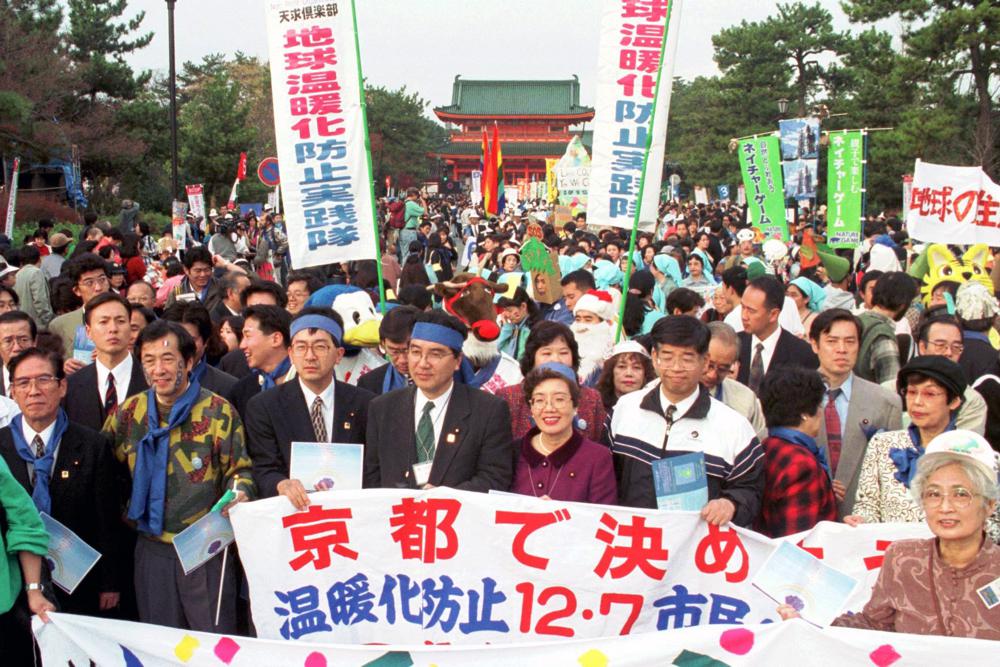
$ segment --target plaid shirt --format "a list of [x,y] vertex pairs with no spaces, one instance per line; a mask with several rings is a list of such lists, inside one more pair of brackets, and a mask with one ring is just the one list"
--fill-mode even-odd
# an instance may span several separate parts
[[804,447],[775,437],[768,437],[763,444],[765,451],[765,475],[766,483],[762,503],[762,509],[754,527],[758,532],[776,538],[811,529],[822,520],[837,521],[837,509],[830,479],[814,455]]

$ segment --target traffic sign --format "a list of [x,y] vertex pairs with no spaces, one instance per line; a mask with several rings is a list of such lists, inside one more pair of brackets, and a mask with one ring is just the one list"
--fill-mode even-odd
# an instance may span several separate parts
[[275,187],[280,183],[278,158],[274,157],[269,157],[262,160],[258,166],[257,173],[259,180],[265,185],[269,187]]

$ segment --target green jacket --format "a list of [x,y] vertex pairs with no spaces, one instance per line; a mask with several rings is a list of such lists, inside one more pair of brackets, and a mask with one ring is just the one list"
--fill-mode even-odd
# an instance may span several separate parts
[[5,519],[4,524],[6,528],[0,536],[0,541],[6,557],[0,561],[0,613],[5,613],[11,609],[20,593],[22,586],[22,580],[18,552],[24,551],[43,556],[47,554],[49,536],[31,498],[20,484],[13,476],[5,461],[0,456],[0,502]]
[[862,325],[862,333],[859,350],[854,372],[857,376],[870,381],[879,381],[874,377],[872,359],[872,350],[876,341],[881,338],[890,338],[895,340],[895,329],[886,317],[872,312],[866,311],[857,316]]

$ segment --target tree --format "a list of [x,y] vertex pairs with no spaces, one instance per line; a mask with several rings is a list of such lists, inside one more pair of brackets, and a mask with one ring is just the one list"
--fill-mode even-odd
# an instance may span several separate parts
[[952,88],[960,75],[970,74],[977,105],[974,138],[972,145],[973,158],[995,180],[998,172],[998,138],[995,105],[990,87],[991,79],[1000,73],[1000,7],[997,3],[979,0],[863,0],[844,0],[843,7],[852,21],[868,23],[895,16],[904,22],[903,42],[906,53],[925,64],[928,75],[943,64],[951,70],[948,76]]
[[405,86],[397,90],[365,85],[365,91],[369,136],[371,144],[373,177],[376,184],[383,183],[387,175],[392,177],[394,182],[419,181],[425,179],[429,172],[428,153],[437,149],[449,139],[446,129],[423,115],[428,103],[415,93],[407,93]]
[[58,0],[0,0],[0,10],[9,10],[11,14],[5,14],[5,20],[14,20],[18,22],[22,29],[29,33],[38,31],[43,34],[55,34],[60,28],[63,17],[63,12]]
[[152,32],[130,38],[140,27],[146,12],[140,12],[132,19],[122,24],[116,22],[127,8],[127,0],[68,0],[69,10],[69,28],[67,38],[71,56],[82,67],[82,73],[92,104],[100,93],[114,99],[133,99],[150,79],[149,71],[136,75],[126,62],[124,56],[148,45],[154,36]]

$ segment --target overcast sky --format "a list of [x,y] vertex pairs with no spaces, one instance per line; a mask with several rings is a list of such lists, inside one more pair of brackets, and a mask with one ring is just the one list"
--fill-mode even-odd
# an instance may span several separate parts
[[[599,1],[595,0],[506,0],[502,2],[460,0],[357,0],[363,72],[371,83],[392,88],[406,85],[436,106],[450,104],[453,77],[496,79],[567,78],[576,73],[581,81],[581,104],[593,105],[597,54]],[[262,0],[176,0],[177,62],[197,61],[209,53],[220,52],[231,55],[239,50],[266,59],[266,33]],[[675,75],[686,79],[718,73],[712,58],[711,36],[723,28],[745,21],[759,21],[776,11],[772,0],[687,0],[682,16]],[[150,45],[130,58],[134,68],[164,71],[168,70],[167,13],[165,0],[129,0],[130,11],[147,11],[143,27],[156,33]],[[836,0],[819,0],[833,13],[838,29],[848,28],[848,23]]]

